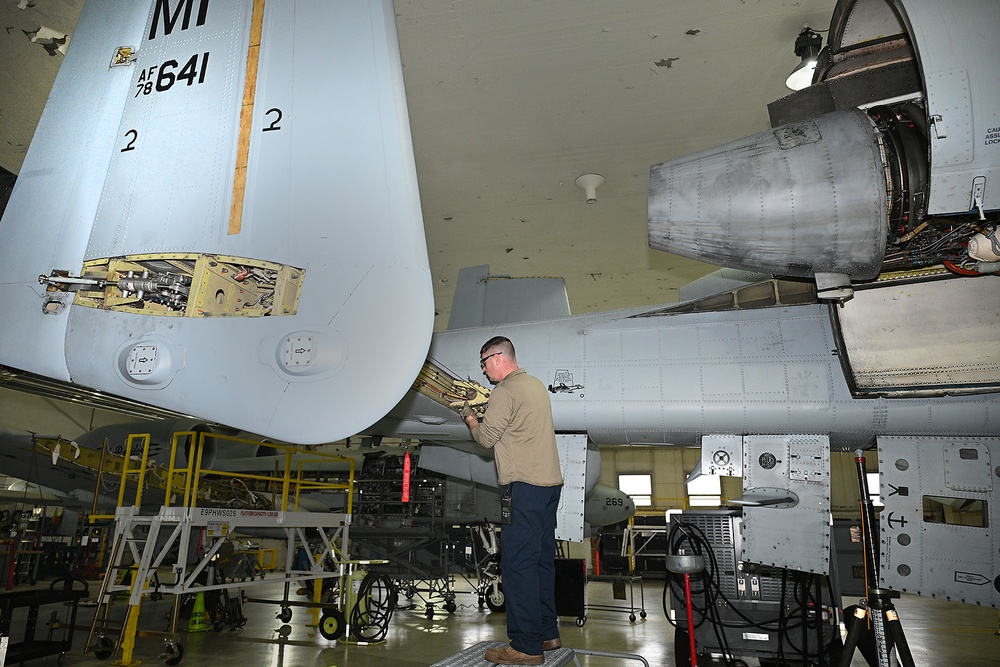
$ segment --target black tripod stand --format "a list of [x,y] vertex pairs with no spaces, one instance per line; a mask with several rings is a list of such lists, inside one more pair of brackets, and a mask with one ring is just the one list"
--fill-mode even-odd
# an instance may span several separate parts
[[871,667],[892,667],[890,656],[894,647],[903,667],[914,667],[914,663],[895,608],[890,599],[899,595],[887,589],[878,588],[879,576],[879,551],[874,536],[874,509],[869,494],[865,457],[859,449],[855,457],[861,499],[863,540],[865,547],[865,569],[868,586],[866,598],[858,602],[838,667],[849,667],[869,620],[874,636],[874,642],[870,642],[867,650],[862,646],[862,653]]

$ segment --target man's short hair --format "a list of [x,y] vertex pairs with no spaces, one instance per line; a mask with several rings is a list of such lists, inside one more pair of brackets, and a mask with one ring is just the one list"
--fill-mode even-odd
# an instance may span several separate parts
[[480,352],[480,357],[489,352],[501,352],[512,359],[515,359],[515,349],[513,344],[508,338],[501,336],[495,336],[482,345]]

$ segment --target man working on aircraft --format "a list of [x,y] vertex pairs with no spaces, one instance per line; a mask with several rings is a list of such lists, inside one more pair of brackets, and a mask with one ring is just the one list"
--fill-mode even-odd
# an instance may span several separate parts
[[508,665],[540,665],[544,663],[544,651],[561,647],[557,626],[554,589],[555,581],[555,536],[556,512],[563,483],[554,431],[550,398],[543,384],[518,366],[513,345],[509,339],[500,336],[489,339],[480,350],[480,364],[486,376],[494,385],[482,423],[468,406],[462,414],[476,442],[485,447],[494,449],[499,481],[509,494],[511,520],[502,527],[501,564],[506,605],[509,646],[487,649],[484,658],[489,662]]

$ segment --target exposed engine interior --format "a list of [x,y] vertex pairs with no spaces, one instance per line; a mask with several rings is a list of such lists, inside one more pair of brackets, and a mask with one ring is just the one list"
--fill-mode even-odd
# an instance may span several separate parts
[[[907,18],[896,5],[879,0],[839,2],[831,22],[828,44],[819,54],[812,84],[768,105],[772,129],[696,154],[652,166],[649,187],[649,244],[653,248],[731,268],[787,277],[816,278],[822,298],[846,298],[847,292],[831,294],[827,290],[887,276],[924,277],[934,273],[973,276],[1000,272],[1000,194],[988,185],[997,178],[1000,125],[995,109],[996,74],[986,63],[996,63],[994,48],[974,23],[948,24],[946,34],[921,32],[922,22],[938,20],[922,11]],[[972,51],[965,60],[956,60],[953,53],[957,41]],[[911,32],[925,40],[918,46]]]

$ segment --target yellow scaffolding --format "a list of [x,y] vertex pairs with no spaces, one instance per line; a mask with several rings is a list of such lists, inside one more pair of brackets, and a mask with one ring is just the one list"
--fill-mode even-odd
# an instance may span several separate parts
[[[147,635],[166,637],[165,663],[176,665],[183,653],[177,627],[181,594],[249,585],[245,582],[201,585],[194,582],[220,550],[231,529],[245,528],[282,530],[288,542],[284,575],[286,591],[292,578],[314,580],[344,576],[347,559],[348,532],[353,502],[354,459],[286,445],[267,444],[282,455],[270,472],[242,472],[202,466],[208,439],[260,446],[258,441],[218,434],[189,431],[173,434],[167,466],[149,459],[150,433],[128,435],[125,455],[111,454],[106,440],[100,450],[86,448],[60,438],[35,438],[34,450],[51,455],[54,465],[60,459],[95,472],[98,480],[91,520],[110,518],[116,519],[115,538],[85,649],[106,658],[120,650],[121,658],[112,664],[127,667],[137,664],[133,655],[141,598],[151,592],[176,595],[169,633],[143,632]],[[319,492],[345,493],[345,513],[298,511],[304,494]],[[129,608],[116,642],[108,634],[108,610],[113,594],[128,591]],[[101,515],[96,512],[104,474],[119,475],[116,515]],[[178,562],[170,566],[177,578],[172,585],[155,584],[150,592],[151,578],[167,561],[169,548],[177,546]],[[186,559],[192,531],[201,531],[207,538],[201,561],[190,570]],[[163,504],[154,516],[140,515],[144,491],[155,488],[163,493]],[[309,554],[310,570],[293,570],[293,546],[297,541]],[[323,470],[338,469],[347,474],[347,482],[321,480]],[[320,553],[314,553],[305,533],[307,529],[317,530],[322,538]],[[133,485],[136,493],[131,503],[126,502],[126,488]],[[184,449],[186,465],[178,465],[178,451]],[[327,559],[337,567],[335,573],[323,569]],[[131,564],[122,565],[126,552],[131,552]],[[336,607],[316,601],[315,608]]]

